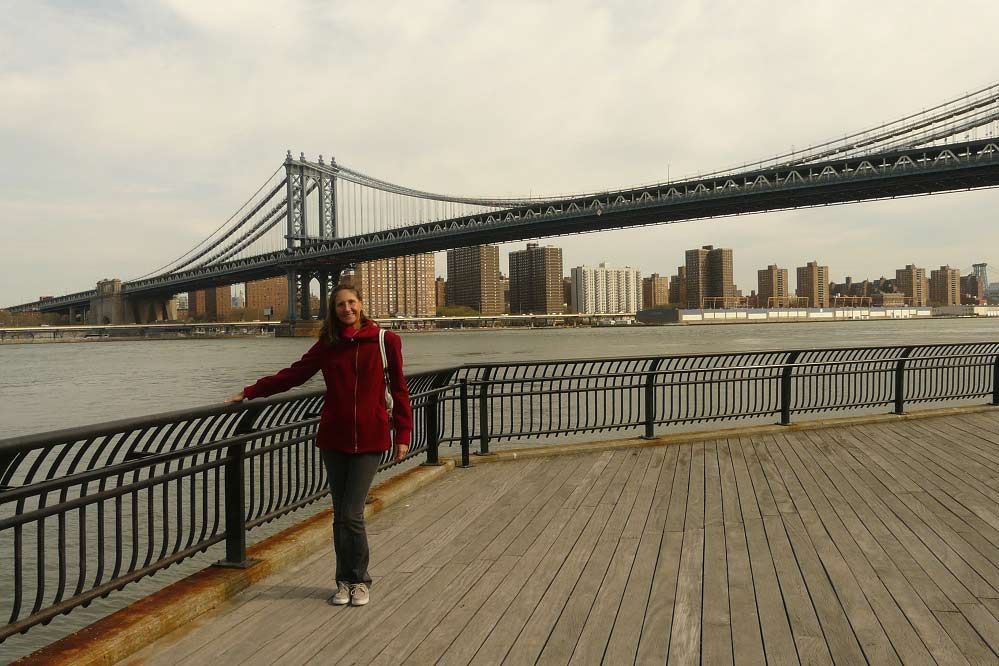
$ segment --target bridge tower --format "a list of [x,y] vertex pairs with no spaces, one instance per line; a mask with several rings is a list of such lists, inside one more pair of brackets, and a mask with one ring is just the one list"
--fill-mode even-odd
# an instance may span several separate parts
[[[289,149],[285,162],[287,181],[287,228],[286,232],[287,248],[289,253],[309,243],[337,237],[337,214],[336,185],[338,168],[333,157],[327,166],[320,154],[317,166],[310,164],[302,153],[299,160],[294,160]],[[321,320],[325,317],[329,293],[339,280],[344,267],[337,265],[325,265],[306,270],[289,270],[287,274],[288,284],[288,321],[311,319],[309,284],[313,278],[319,279],[320,287],[320,302],[318,315]],[[307,214],[307,199],[314,191],[318,197],[318,219],[315,226],[317,235],[310,235]]]

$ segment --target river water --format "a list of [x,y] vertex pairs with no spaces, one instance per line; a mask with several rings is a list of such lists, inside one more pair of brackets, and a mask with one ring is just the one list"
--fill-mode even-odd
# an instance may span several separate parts
[[[33,433],[210,404],[220,401],[260,377],[285,367],[307,350],[312,340],[298,338],[245,338],[220,340],[147,340],[143,341],[8,345],[0,347],[0,439]],[[959,319],[666,326],[557,329],[503,329],[402,333],[406,372],[434,369],[469,363],[628,356],[772,349],[986,341],[999,341],[999,319]],[[321,379],[318,375],[302,388],[321,388]]]
[[[242,338],[219,340],[157,340],[0,346],[0,439],[220,402],[246,385],[295,361],[313,342],[307,339]],[[556,329],[502,329],[403,333],[403,347],[407,373],[470,363],[632,356],[774,349],[999,341],[999,318],[839,322]],[[28,653],[220,558],[220,553],[212,551],[143,580],[91,605],[0,644],[0,662]],[[305,510],[252,533],[253,542],[305,516]],[[9,593],[9,572],[0,571],[0,594]],[[321,388],[319,375],[301,388]]]

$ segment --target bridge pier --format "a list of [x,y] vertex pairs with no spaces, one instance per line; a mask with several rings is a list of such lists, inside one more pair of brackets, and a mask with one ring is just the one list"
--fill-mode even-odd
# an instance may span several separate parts
[[[121,281],[117,279],[98,281],[97,286],[97,295],[91,298],[89,311],[87,311],[86,322],[95,325],[117,325],[142,324],[176,319],[177,315],[176,299],[159,297],[145,298],[136,297],[128,298],[122,293]],[[75,310],[71,308],[70,313],[71,322],[75,321]]]

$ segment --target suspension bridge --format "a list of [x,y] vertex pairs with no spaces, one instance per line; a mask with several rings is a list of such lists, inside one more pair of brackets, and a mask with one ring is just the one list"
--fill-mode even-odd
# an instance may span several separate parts
[[[89,309],[94,300],[111,297],[150,304],[184,292],[281,276],[288,278],[288,320],[309,315],[310,283],[319,280],[321,305],[343,271],[357,262],[477,245],[780,210],[993,187],[999,185],[999,87],[997,83],[904,118],[797,151],[688,178],[599,192],[512,198],[457,196],[418,190],[371,176],[331,160],[294,158],[291,152],[265,183],[221,226],[189,252],[150,273],[114,286],[114,293],[94,289],[10,307],[9,311],[71,312]],[[142,310],[158,319],[155,308]]]

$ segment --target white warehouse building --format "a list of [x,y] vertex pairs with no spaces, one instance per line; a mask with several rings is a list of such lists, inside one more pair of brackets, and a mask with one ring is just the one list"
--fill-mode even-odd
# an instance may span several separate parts
[[598,267],[580,266],[571,269],[571,306],[577,314],[602,314],[635,313],[641,309],[641,274],[638,269],[627,267],[619,268],[609,267],[602,263]]

